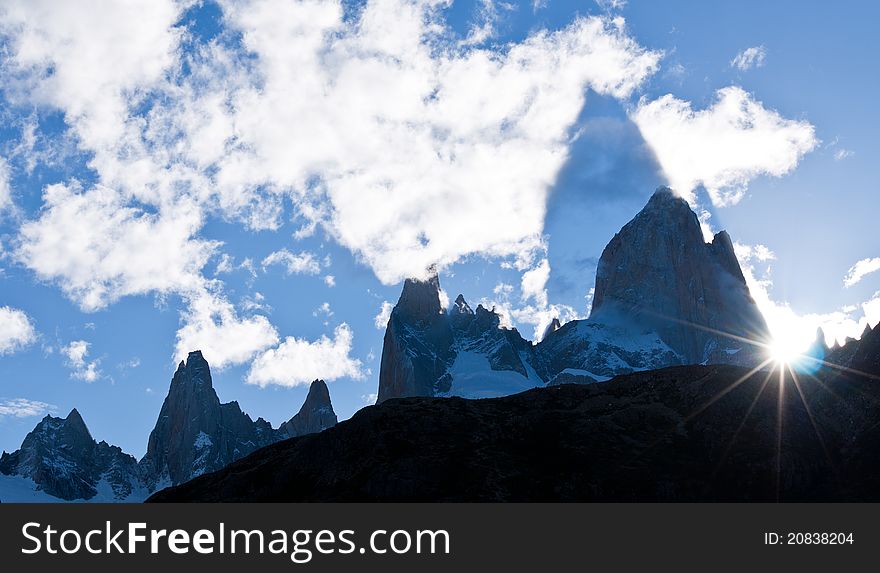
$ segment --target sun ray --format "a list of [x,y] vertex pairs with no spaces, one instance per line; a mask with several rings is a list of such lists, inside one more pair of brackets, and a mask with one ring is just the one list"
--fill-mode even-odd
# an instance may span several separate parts
[[781,483],[783,431],[784,402],[785,396],[785,379],[783,366],[780,364],[778,368],[779,372],[778,397],[777,406],[777,424],[776,457],[776,501],[779,502],[781,495]]
[[715,395],[693,412],[684,418],[684,422],[688,422],[700,414],[731,391],[750,378],[756,373],[764,368],[772,362],[772,359],[767,359],[752,369]]
[[760,387],[744,415],[739,425],[729,440],[712,473],[712,480],[720,470],[738,436],[742,430],[760,398],[770,381],[774,371],[768,371]]
[[819,441],[822,449],[830,468],[834,472],[835,476],[839,478],[839,474],[831,456],[830,452],[818,426],[814,416],[801,387],[797,373],[793,370],[789,369],[793,381],[798,394],[808,416],[808,418]]

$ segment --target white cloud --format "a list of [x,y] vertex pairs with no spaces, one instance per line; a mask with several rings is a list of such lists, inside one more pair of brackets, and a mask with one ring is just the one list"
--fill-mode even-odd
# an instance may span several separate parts
[[[175,75],[164,99],[156,103],[134,143],[127,141],[126,152],[95,163],[105,183],[123,186],[142,200],[157,200],[179,181],[196,196],[255,227],[277,225],[279,195],[290,197],[307,230],[319,222],[340,242],[368,263],[383,282],[394,283],[407,276],[421,276],[430,264],[447,265],[465,255],[478,252],[496,256],[518,255],[539,245],[548,190],[566,159],[570,128],[575,122],[588,89],[625,99],[656,69],[659,53],[646,51],[626,35],[622,19],[580,18],[558,32],[539,31],[496,52],[452,43],[438,3],[397,0],[372,0],[362,10],[345,15],[341,3],[328,1],[283,2],[264,0],[224,4],[224,22],[244,39],[242,47],[204,46],[191,63],[196,79]],[[453,216],[462,233],[447,233],[448,222]]]
[[232,365],[248,362],[258,353],[278,343],[278,332],[265,316],[257,315],[246,317],[239,316],[232,304],[219,294],[205,290],[193,296],[189,301],[189,308],[182,315],[183,324],[177,333],[175,360],[183,360],[190,351],[200,350],[212,366],[219,369]]
[[766,55],[766,48],[762,45],[748,48],[738,53],[730,63],[731,67],[735,67],[742,71],[746,71],[753,68],[758,68],[764,66]]
[[378,314],[374,318],[375,327],[380,330],[384,330],[386,327],[391,315],[391,313],[395,305],[389,301],[383,301]]
[[324,302],[317,308],[312,313],[314,317],[321,318],[324,322],[325,326],[329,324],[329,320],[334,314],[329,302]]
[[814,127],[809,122],[786,119],[773,110],[766,108],[738,86],[719,89],[712,107],[695,112],[689,102],[667,95],[653,101],[642,100],[630,115],[654,152],[673,189],[695,206],[694,190],[699,185],[704,185],[714,205],[723,206],[737,203],[744,195],[750,180],[760,175],[782,176],[794,169],[803,155],[814,149],[817,144]]
[[68,297],[75,301],[85,312],[98,310],[126,295],[139,295],[154,292],[162,294],[191,292],[199,288],[203,280],[199,274],[218,243],[193,238],[201,224],[201,218],[195,205],[182,203],[157,212],[126,205],[119,194],[107,188],[97,187],[83,192],[78,185],[55,184],[45,188],[43,195],[43,208],[38,219],[23,224],[20,231],[15,257],[44,280],[56,282]]
[[96,381],[102,374],[98,369],[100,360],[87,360],[89,352],[90,343],[84,340],[76,340],[61,348],[61,352],[67,359],[67,365],[72,369],[71,377],[85,381],[89,383]]
[[12,193],[10,185],[10,175],[8,163],[3,157],[0,157],[0,215],[2,215],[4,211],[12,207]]
[[0,355],[10,354],[25,348],[36,340],[37,335],[32,321],[24,311],[7,306],[4,306],[0,308]]
[[107,152],[124,138],[130,101],[161,79],[166,69],[174,63],[174,53],[182,32],[174,27],[183,4],[172,0],[133,0],[125,2],[110,0],[86,0],[75,2],[55,2],[51,0],[7,0],[0,9],[0,32],[7,41],[7,56],[4,61],[4,85],[16,98],[64,110],[67,122],[75,127],[84,146]]
[[[97,0],[77,4],[22,0],[5,3],[0,12],[0,31],[10,48],[3,64],[8,100],[17,105],[61,110],[100,185],[85,193],[53,185],[42,216],[24,227],[19,258],[45,280],[54,281],[86,310],[97,310],[123,296],[149,292],[190,294],[200,288],[202,266],[216,245],[196,238],[203,222],[196,214],[215,213],[257,229],[278,228],[284,197],[293,203],[294,215],[308,233],[320,225],[369,265],[385,284],[420,275],[433,263],[443,267],[470,253],[520,257],[540,246],[547,193],[567,156],[569,136],[589,90],[625,99],[656,69],[661,53],[645,50],[627,35],[622,18],[580,17],[559,31],[536,30],[522,41],[493,50],[461,45],[444,20],[445,1],[371,0],[356,11],[332,0],[220,2],[230,42],[201,43],[184,55],[179,45],[185,31],[174,26],[186,4],[165,0],[137,0],[127,3]],[[166,240],[126,241],[128,230],[169,232],[174,238],[167,250],[182,250],[182,261],[170,266],[152,252]],[[68,262],[57,239],[71,237],[84,254]],[[448,233],[448,221],[454,218],[460,232]],[[143,273],[125,258],[147,264]]]
[[535,268],[523,273],[521,280],[521,293],[523,302],[533,298],[539,306],[547,306],[547,297],[546,284],[550,275],[550,267],[548,259],[544,258],[540,262]]
[[288,275],[301,274],[315,275],[321,273],[321,265],[318,259],[313,253],[305,251],[298,253],[293,253],[286,249],[282,249],[269,254],[262,262],[262,266],[265,272],[267,267],[279,264],[284,266]]
[[502,327],[517,327],[523,325],[529,325],[533,327],[531,335],[533,341],[540,341],[545,331],[555,317],[563,323],[586,317],[569,305],[550,304],[546,286],[551,270],[548,259],[544,258],[533,268],[523,273],[520,288],[520,305],[516,305],[511,302],[511,297],[514,290],[514,286],[504,283],[498,283],[492,291],[496,298],[480,300],[485,308],[494,308],[502,318]]
[[359,379],[364,377],[361,361],[350,356],[352,346],[353,334],[349,326],[344,323],[335,328],[333,340],[324,336],[313,342],[288,336],[277,348],[267,350],[255,359],[247,376],[247,383],[263,386],[272,384],[290,387],[309,383],[316,379],[331,381],[343,377]]
[[848,271],[844,281],[845,287],[850,287],[860,282],[862,278],[869,274],[880,270],[880,257],[875,258],[867,258],[857,261]]
[[462,43],[465,45],[477,45],[482,44],[496,35],[496,24],[500,17],[498,10],[498,5],[495,0],[479,0],[476,17],[476,22],[472,22],[468,35]]
[[324,280],[325,284],[330,288],[332,288],[336,286],[335,276],[331,275],[325,275]]
[[38,416],[41,416],[54,411],[56,407],[48,403],[20,398],[12,399],[0,401],[0,417],[9,416],[18,418]]

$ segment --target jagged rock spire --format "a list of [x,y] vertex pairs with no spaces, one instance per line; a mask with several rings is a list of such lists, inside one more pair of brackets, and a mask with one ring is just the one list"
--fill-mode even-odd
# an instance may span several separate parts
[[294,437],[319,432],[336,425],[338,420],[332,405],[328,387],[323,380],[318,379],[311,383],[306,399],[298,413],[280,426],[279,431],[284,437]]

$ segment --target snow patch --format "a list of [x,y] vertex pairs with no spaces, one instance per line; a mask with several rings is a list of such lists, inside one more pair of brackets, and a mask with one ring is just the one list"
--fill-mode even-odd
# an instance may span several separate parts
[[451,396],[458,396],[466,398],[489,398],[509,395],[518,393],[544,385],[543,381],[529,364],[524,364],[528,374],[528,378],[515,371],[502,371],[492,370],[487,356],[482,353],[470,351],[463,351],[458,353],[457,357],[448,372],[452,378],[452,383],[449,391],[438,395],[446,397]]

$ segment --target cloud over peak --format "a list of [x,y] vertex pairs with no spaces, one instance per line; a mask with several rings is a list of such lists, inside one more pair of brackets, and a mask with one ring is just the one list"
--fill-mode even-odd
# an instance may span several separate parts
[[730,86],[717,91],[715,101],[705,110],[693,110],[691,103],[668,94],[652,101],[642,99],[630,115],[645,139],[654,151],[671,187],[692,204],[696,204],[695,189],[700,185],[705,186],[713,205],[723,206],[737,203],[744,195],[751,180],[760,175],[780,177],[792,171],[804,155],[814,149],[818,143],[813,125],[806,121],[787,119],[774,110],[769,109],[740,87]]

